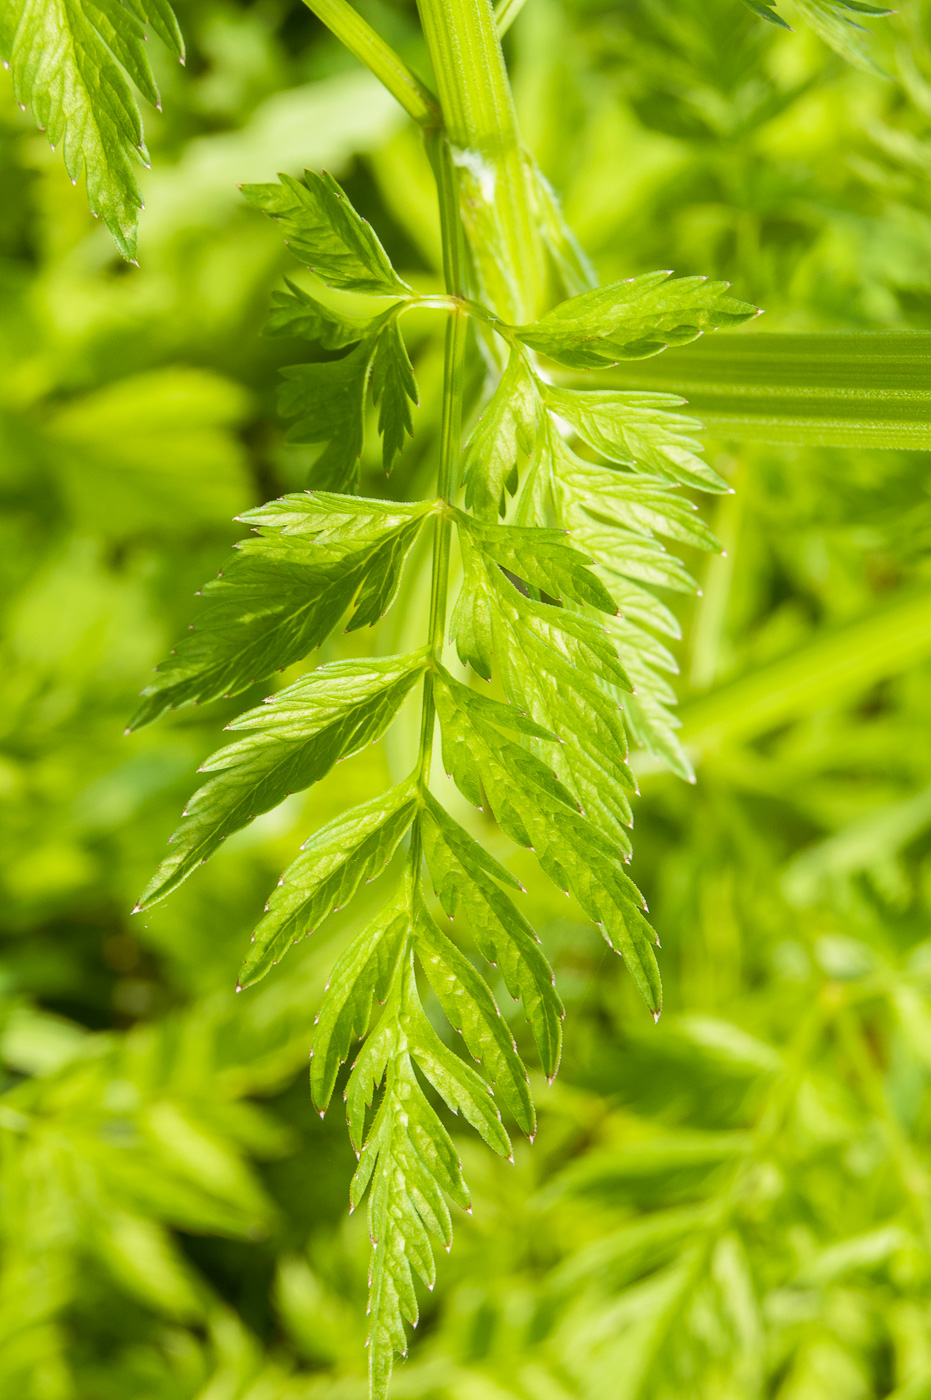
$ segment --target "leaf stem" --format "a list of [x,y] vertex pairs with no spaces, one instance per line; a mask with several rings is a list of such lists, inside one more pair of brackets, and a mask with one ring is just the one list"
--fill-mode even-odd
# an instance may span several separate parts
[[[428,142],[428,150],[437,178],[446,288],[451,300],[445,336],[442,421],[438,470],[438,496],[449,507],[457,491],[461,436],[464,363],[468,319],[461,292],[463,273],[463,250],[456,172],[448,142],[439,136]],[[452,522],[448,508],[437,515],[434,535],[428,644],[434,667],[443,651],[446,621]],[[436,714],[434,692],[435,668],[425,673],[418,772],[422,789],[429,783]],[[415,824],[412,841],[412,858],[415,870],[419,861],[419,824]]]
[[527,0],[499,0],[494,9],[494,16],[499,38],[503,37],[518,16]]
[[358,13],[347,0],[304,0],[305,4],[321,21],[382,83],[412,118],[423,127],[437,129],[443,124],[438,101],[432,92],[407,66],[400,57]]

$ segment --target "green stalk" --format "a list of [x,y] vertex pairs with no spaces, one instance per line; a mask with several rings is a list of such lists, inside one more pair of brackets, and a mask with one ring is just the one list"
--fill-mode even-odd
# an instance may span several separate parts
[[527,0],[499,0],[494,9],[495,22],[499,37],[503,37],[516,19],[523,8]]
[[391,48],[346,0],[304,0],[305,4],[356,57],[377,77],[411,117],[422,126],[433,128],[439,126],[441,119],[436,97]]
[[460,176],[461,208],[474,264],[491,303],[503,318],[515,325],[535,319],[543,299],[544,269],[542,250],[532,203],[527,163],[520,143],[514,107],[494,14],[488,0],[417,0],[435,77],[445,129]]
[[[463,276],[462,236],[456,171],[447,140],[434,136],[430,143],[430,155],[437,178],[446,291],[455,300],[450,309],[445,336],[442,416],[437,488],[440,499],[451,505],[457,489],[460,453],[467,316],[460,299]],[[433,663],[441,659],[445,637],[452,524],[447,510],[436,516],[433,550],[428,643]],[[424,677],[418,769],[420,785],[424,788],[429,784],[436,716],[434,669],[428,669]],[[420,827],[416,822],[412,836],[411,859],[415,873],[420,861]]]
[[476,275],[485,298],[511,325],[533,321],[542,308],[545,279],[545,259],[534,205],[531,166],[522,148],[498,28],[506,29],[521,7],[523,0],[505,0],[496,16],[488,0],[417,0],[439,94],[439,105],[435,96],[346,0],[304,0],[307,5],[343,44],[376,75],[413,119],[429,132],[444,128],[460,173],[461,209]]

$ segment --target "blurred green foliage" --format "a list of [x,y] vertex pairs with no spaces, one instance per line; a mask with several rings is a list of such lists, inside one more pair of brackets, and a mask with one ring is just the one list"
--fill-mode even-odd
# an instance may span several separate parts
[[[343,765],[308,798],[292,798],[237,837],[163,909],[129,918],[217,729],[193,710],[129,740],[121,732],[143,681],[187,620],[192,595],[236,538],[235,513],[303,481],[306,449],[286,445],[273,407],[278,366],[296,358],[293,345],[259,336],[271,290],[289,267],[275,231],[239,199],[236,184],[307,166],[334,170],[415,286],[438,286],[438,239],[430,177],[416,136],[384,94],[295,3],[194,0],[179,9],[190,55],[186,73],[154,51],[165,112],[146,121],[153,154],[136,270],[124,264],[4,85],[0,91],[0,731],[0,1400],[299,1400],[364,1396],[365,1221],[345,1214],[353,1160],[337,1110],[317,1120],[304,1077],[314,1008],[349,921],[306,942],[261,986],[235,998],[235,970],[270,883],[311,829],[403,768],[403,736]],[[568,1009],[564,1066],[553,1088],[539,1086],[540,1134],[509,1166],[459,1137],[475,1198],[394,1393],[457,1400],[753,1400],[920,1400],[931,1395],[931,566],[931,502],[925,453],[709,439],[710,460],[736,486],[711,521],[727,552],[705,564],[701,599],[682,608],[682,733],[698,765],[695,788],[642,763],[635,870],[662,939],[667,1011],[655,1029],[620,967],[573,905],[533,883],[530,897]],[[809,29],[775,30],[736,0],[529,0],[506,39],[523,132],[605,280],[663,266],[729,278],[739,296],[768,308],[761,331],[931,329],[931,5],[915,0],[872,28],[873,71],[846,65]],[[361,9],[417,69],[425,70],[412,10],[371,0]],[[406,493],[428,469],[438,424],[422,413],[390,489]],[[415,349],[426,404],[440,369],[436,327],[425,319]],[[362,489],[386,490],[373,444]]]

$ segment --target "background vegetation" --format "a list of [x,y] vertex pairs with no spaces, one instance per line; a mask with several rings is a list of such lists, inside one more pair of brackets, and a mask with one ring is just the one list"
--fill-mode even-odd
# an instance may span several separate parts
[[[340,929],[303,945],[262,985],[235,999],[235,971],[269,885],[311,828],[382,785],[393,756],[380,745],[242,832],[164,908],[129,918],[216,732],[216,712],[188,711],[129,740],[121,734],[140,686],[188,619],[191,597],[240,532],[231,516],[304,480],[307,449],[286,446],[274,407],[277,372],[296,347],[259,336],[271,290],[289,267],[276,230],[239,198],[236,184],[306,167],[332,169],[415,286],[439,286],[437,216],[420,142],[387,97],[295,3],[194,0],[179,9],[190,52],[186,72],[155,50],[165,111],[146,122],[153,157],[136,268],[124,264],[5,85],[0,88],[0,652],[0,1233],[0,1400],[296,1400],[364,1395],[366,1227],[345,1208],[354,1160],[337,1110],[318,1121],[305,1082],[310,1026]],[[703,561],[703,597],[680,608],[687,641],[676,647],[684,730],[700,779],[694,788],[642,761],[635,869],[661,936],[667,1011],[655,1029],[620,965],[572,905],[534,881],[532,902],[568,1008],[565,1063],[554,1087],[539,1086],[540,1134],[509,1166],[462,1138],[476,1214],[464,1220],[394,1394],[467,1400],[730,1400],[918,1400],[931,1395],[931,936],[931,569],[931,502],[925,453],[708,440],[711,460],[737,487],[712,520],[728,554]],[[763,331],[931,328],[931,7],[909,0],[869,47],[887,75],[843,63],[811,30],[775,31],[736,0],[530,0],[506,40],[523,131],[604,280],[664,266],[729,278],[738,296],[767,307]],[[424,65],[411,10],[373,0],[360,7],[415,67]],[[437,426],[424,415],[398,469],[398,493],[432,454]],[[435,325],[424,319],[416,360],[425,400],[441,369]],[[386,490],[373,449],[362,489]]]

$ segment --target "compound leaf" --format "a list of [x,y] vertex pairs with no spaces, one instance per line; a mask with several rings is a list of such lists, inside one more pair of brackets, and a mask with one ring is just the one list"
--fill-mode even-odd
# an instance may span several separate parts
[[[620,707],[612,689],[631,690],[631,683],[609,638],[589,617],[528,599],[508,585],[501,586],[491,572],[475,569],[467,571],[462,590],[472,595],[467,614],[482,616],[491,638],[502,687],[509,701],[559,737],[561,744],[531,744],[541,760],[551,764],[561,784],[574,796],[584,813],[610,835],[626,855],[631,851],[626,829],[633,822],[628,796],[637,790],[627,762],[627,741]],[[460,610],[461,596],[453,620],[454,634]]]
[[609,460],[627,466],[635,465],[664,479],[707,491],[727,491],[727,484],[697,455],[702,446],[694,435],[701,427],[697,421],[672,411],[683,402],[672,395],[595,390],[565,390],[547,386],[547,403],[551,410],[567,421],[583,440]]
[[311,484],[322,489],[346,490],[355,482],[363,444],[365,391],[375,343],[367,339],[360,342],[339,359],[288,366],[280,370],[284,381],[279,390],[279,409],[285,419],[295,419],[287,435],[290,442],[326,445],[308,473]]
[[535,1129],[535,1116],[526,1073],[509,1030],[487,984],[463,953],[437,926],[420,895],[414,891],[414,925],[417,956],[425,971],[435,994],[452,1026],[461,1033],[467,1048],[476,1060],[482,1062],[498,1094],[525,1133],[532,1135]]
[[335,351],[356,343],[371,334],[373,321],[381,320],[383,313],[377,317],[363,319],[348,316],[326,305],[285,277],[288,292],[272,292],[272,310],[265,324],[264,333],[271,337],[286,336],[302,338],[325,350]]
[[287,495],[242,513],[237,519],[261,530],[265,528],[286,535],[301,535],[313,540],[316,544],[341,553],[351,546],[370,545],[385,535],[426,514],[435,504],[429,501],[404,502],[373,499],[315,490],[308,490]]
[[347,1057],[353,1037],[363,1036],[368,1028],[374,999],[383,1003],[388,995],[398,962],[410,933],[410,891],[405,881],[389,901],[355,938],[334,965],[317,1019],[311,1054],[310,1082],[314,1104],[320,1112],[325,1111],[331,1098],[339,1068]]
[[[436,690],[445,765],[465,797],[479,805],[485,795],[500,826],[516,843],[533,849],[542,868],[559,887],[572,892],[587,915],[602,928],[609,945],[621,953],[650,1009],[658,1016],[661,1003],[661,986],[652,947],[653,935],[643,916],[644,899],[622,868],[623,851],[578,811],[571,795],[539,759],[496,733],[490,714],[507,708],[479,698],[441,672]],[[544,738],[546,733],[536,726],[523,732]],[[494,712],[483,713],[484,706],[494,705]]]
[[418,999],[410,951],[401,960],[383,1017],[366,1042],[351,1075],[347,1095],[353,1140],[362,1142],[365,1111],[382,1079],[385,1083],[383,1098],[364,1142],[349,1194],[355,1207],[369,1189],[369,1227],[373,1245],[370,1278],[369,1381],[372,1400],[385,1400],[395,1353],[405,1354],[407,1345],[403,1320],[416,1324],[419,1314],[412,1273],[416,1272],[430,1288],[435,1277],[430,1237],[449,1247],[453,1231],[445,1195],[466,1207],[469,1199],[453,1143],[420,1086],[412,1062],[425,1020]]
[[[847,61],[869,72],[881,71],[870,57],[863,37],[865,32],[852,16],[858,14],[874,18],[888,16],[895,11],[865,3],[861,0],[796,0],[798,10],[819,36]],[[786,28],[790,27],[775,9],[775,0],[743,0],[755,14],[769,22]]]

